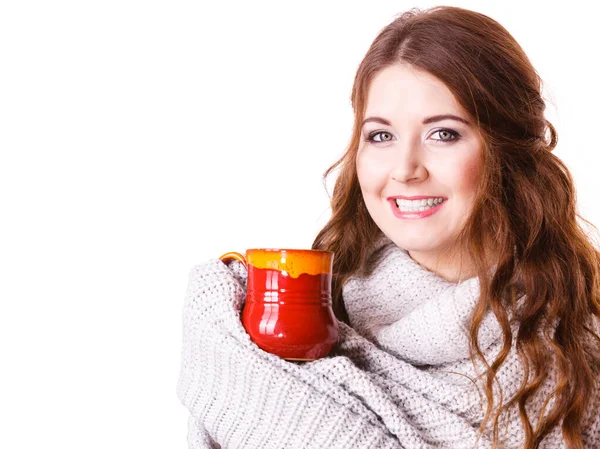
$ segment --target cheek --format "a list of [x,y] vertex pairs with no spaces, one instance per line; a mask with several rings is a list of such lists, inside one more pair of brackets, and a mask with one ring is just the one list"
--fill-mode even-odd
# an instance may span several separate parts
[[368,181],[370,177],[368,171],[368,165],[363,154],[359,152],[356,158],[356,171],[359,183],[362,190],[368,189]]
[[456,189],[458,191],[464,196],[473,196],[476,191],[482,175],[483,167],[481,159],[478,155],[462,161],[460,165],[454,167],[454,173]]
[[385,173],[383,173],[382,167],[374,160],[363,153],[359,152],[357,155],[356,166],[357,175],[361,189],[365,192],[373,192],[380,188],[383,179],[385,181]]

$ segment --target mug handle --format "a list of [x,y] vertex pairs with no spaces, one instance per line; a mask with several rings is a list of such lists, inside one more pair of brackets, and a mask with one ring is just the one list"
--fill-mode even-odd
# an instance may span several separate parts
[[229,252],[220,256],[219,259],[225,263],[227,265],[229,261],[235,260],[239,261],[243,265],[246,270],[248,269],[247,262],[246,258],[241,254],[237,252]]

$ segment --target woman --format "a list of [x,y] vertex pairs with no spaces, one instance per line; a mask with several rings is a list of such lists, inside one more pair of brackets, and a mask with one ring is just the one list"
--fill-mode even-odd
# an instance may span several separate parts
[[184,316],[184,348],[178,395],[190,411],[189,447],[260,448],[426,448],[433,447],[456,448],[567,448],[600,447],[600,337],[600,255],[577,223],[573,181],[566,167],[552,152],[558,140],[553,126],[545,119],[540,79],[522,49],[500,24],[481,14],[451,6],[412,11],[399,16],[377,36],[358,69],[352,93],[355,121],[352,139],[345,155],[324,174],[340,167],[332,199],[332,217],[313,243],[313,248],[334,251],[333,305],[340,322],[340,340],[330,357],[304,364],[286,362],[255,347],[241,326],[239,314],[244,297],[244,271],[236,261],[228,266],[215,259],[195,267],[190,276]]

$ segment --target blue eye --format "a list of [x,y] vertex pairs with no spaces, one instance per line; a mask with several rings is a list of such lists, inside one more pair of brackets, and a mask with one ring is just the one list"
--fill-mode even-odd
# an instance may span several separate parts
[[[444,128],[434,131],[431,135],[439,134],[440,138],[438,139],[433,139],[434,141],[444,143],[451,143],[460,139],[461,135],[457,132],[453,130]],[[385,131],[372,131],[364,141],[371,143],[381,143],[386,142],[392,140],[392,133]],[[378,139],[375,139],[376,136],[382,136]]]
[[[390,133],[386,131],[373,131],[375,132],[371,132],[365,140],[365,141],[373,143],[379,143],[388,141],[392,139],[391,133]],[[389,139],[383,140],[375,140],[374,137],[378,135],[385,135],[389,136]]]
[[449,142],[447,143],[453,142],[457,140],[461,137],[459,133],[453,130],[449,129],[439,129],[441,130],[436,130],[432,135],[439,133],[440,136],[446,135],[446,138],[436,139],[432,139],[439,142]]

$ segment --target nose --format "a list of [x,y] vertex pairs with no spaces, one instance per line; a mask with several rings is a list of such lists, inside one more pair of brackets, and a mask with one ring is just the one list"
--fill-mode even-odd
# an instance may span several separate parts
[[398,145],[396,153],[390,173],[390,177],[394,180],[403,183],[426,180],[428,176],[428,172],[424,164],[423,157],[420,146],[418,142],[408,142],[403,145]]

